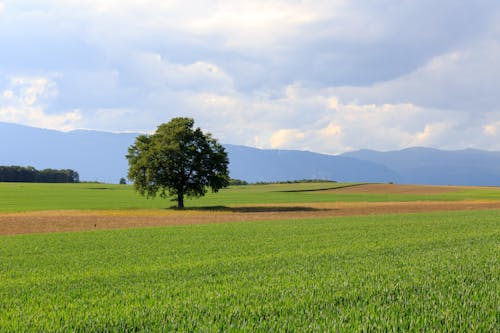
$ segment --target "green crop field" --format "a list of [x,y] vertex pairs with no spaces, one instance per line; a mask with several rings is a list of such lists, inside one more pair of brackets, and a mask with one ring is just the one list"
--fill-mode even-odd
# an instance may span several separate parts
[[235,223],[72,233],[0,236],[0,331],[4,332],[207,331],[335,331],[498,332],[500,328],[500,210],[354,217],[245,223]]
[[[471,199],[492,200],[500,200],[500,188],[465,189],[449,193],[418,195],[414,194],[381,194],[367,193],[353,194],[319,191],[319,190],[354,185],[350,183],[303,183],[301,184],[284,184],[235,186],[224,189],[216,194],[208,193],[205,197],[186,201],[187,207],[249,205],[253,204],[276,203],[347,202],[370,202],[417,201],[451,201]],[[44,184],[22,183],[0,183],[0,212],[6,212],[71,209],[162,209],[170,207],[175,204],[167,199],[159,198],[148,200],[137,194],[131,186],[119,185],[83,183],[79,184]]]
[[[0,236],[0,332],[213,331],[333,331],[496,332],[500,331],[500,210],[469,211],[337,217],[282,220],[63,233]],[[425,206],[427,201],[500,200],[500,190],[496,188],[463,188],[451,192],[435,194],[345,193],[330,189],[355,185],[342,183],[304,183],[240,186],[234,186],[203,198],[186,201],[187,207],[236,207],[243,205],[330,202],[392,202],[413,201]],[[0,183],[0,212],[8,219],[12,212],[54,210],[124,210],[124,216],[139,209],[162,210],[174,204],[164,199],[147,200],[135,193],[131,186],[100,184],[36,184]]]

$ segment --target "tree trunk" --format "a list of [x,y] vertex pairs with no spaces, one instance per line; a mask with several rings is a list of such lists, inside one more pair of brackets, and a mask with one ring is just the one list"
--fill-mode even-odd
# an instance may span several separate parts
[[184,207],[184,197],[183,193],[178,193],[177,197],[178,207],[179,209],[183,209]]

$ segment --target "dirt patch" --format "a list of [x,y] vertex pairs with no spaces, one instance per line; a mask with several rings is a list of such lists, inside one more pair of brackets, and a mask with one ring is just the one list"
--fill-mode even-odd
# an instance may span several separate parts
[[418,185],[383,184],[364,184],[354,186],[344,187],[336,189],[332,189],[324,192],[337,193],[369,194],[407,194],[424,195],[439,194],[459,191],[465,189],[465,187],[455,186],[440,186]]
[[20,213],[8,213],[0,214],[0,235],[83,231],[105,229],[147,227],[177,225],[270,220],[313,218],[379,214],[408,213],[444,211],[500,209],[500,201],[467,201],[445,202],[425,202],[420,202],[330,203],[263,205],[257,206],[220,207],[181,211],[170,210],[108,211],[51,211]]

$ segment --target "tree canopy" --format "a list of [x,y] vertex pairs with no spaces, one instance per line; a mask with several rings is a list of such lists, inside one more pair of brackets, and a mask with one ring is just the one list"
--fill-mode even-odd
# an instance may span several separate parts
[[141,194],[149,198],[158,195],[162,197],[173,197],[179,208],[184,208],[184,196],[193,197],[199,197],[205,195],[208,187],[214,192],[229,185],[228,165],[229,161],[225,149],[208,133],[203,133],[200,128],[193,129],[194,119],[179,117],[159,126],[153,135],[141,135],[137,137],[134,144],[129,147],[127,157],[129,165],[128,177],[133,183],[136,190]]

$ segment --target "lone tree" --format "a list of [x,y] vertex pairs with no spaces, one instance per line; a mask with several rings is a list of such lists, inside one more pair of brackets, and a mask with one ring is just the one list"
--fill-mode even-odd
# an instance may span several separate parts
[[134,144],[129,147],[127,157],[129,165],[128,177],[133,183],[136,190],[147,198],[154,197],[158,194],[163,198],[170,196],[176,200],[178,208],[184,208],[184,196],[195,197],[200,197],[206,194],[208,186],[214,192],[229,185],[228,166],[229,162],[224,147],[218,143],[216,139],[212,138],[210,133],[203,133],[200,128],[193,129],[194,119],[179,117],[160,125],[154,134],[149,136],[145,135],[138,136]]

